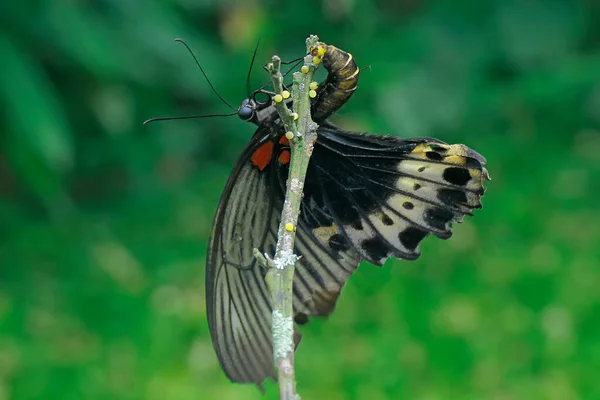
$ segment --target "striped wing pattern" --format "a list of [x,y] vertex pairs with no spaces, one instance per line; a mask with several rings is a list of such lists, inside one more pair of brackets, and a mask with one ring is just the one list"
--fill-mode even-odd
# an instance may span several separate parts
[[268,233],[273,215],[273,206],[269,197],[270,184],[268,175],[262,173],[248,163],[247,156],[266,141],[256,137],[247,147],[230,177],[225,189],[215,217],[209,245],[206,276],[206,296],[208,320],[212,340],[220,362],[226,374],[231,380],[239,382],[262,382],[265,377],[272,375],[272,354],[270,332],[270,303],[261,269],[253,258],[253,248],[262,246]]
[[[319,128],[319,135],[307,174],[296,239],[296,253],[302,256],[297,265],[294,281],[294,303],[295,319],[298,324],[307,322],[309,316],[327,316],[333,309],[343,286],[363,258],[379,266],[390,256],[412,261],[419,257],[418,243],[429,234],[445,239],[451,237],[451,222],[459,222],[474,209],[481,207],[480,199],[484,191],[482,184],[488,177],[483,156],[463,145],[449,145],[431,138],[403,139],[387,136],[374,136],[345,132],[326,124]],[[257,248],[272,255],[275,251],[276,239],[289,165],[280,163],[278,155],[290,148],[278,141],[276,135],[259,129],[239,160],[226,186],[214,220],[207,260],[207,308],[210,331],[219,360],[227,376],[234,382],[253,382],[260,386],[267,377],[274,377],[271,335],[271,306],[264,278],[265,273],[253,258],[253,249]],[[262,171],[251,164],[250,158],[254,151],[268,141],[272,141],[274,149],[271,162]],[[295,340],[297,345],[300,339],[299,332]]]

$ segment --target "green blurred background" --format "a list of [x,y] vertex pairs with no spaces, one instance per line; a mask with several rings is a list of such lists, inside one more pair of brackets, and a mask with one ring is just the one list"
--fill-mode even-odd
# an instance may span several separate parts
[[[422,245],[423,256],[414,263],[394,261],[381,268],[365,265],[351,278],[331,319],[306,325],[297,357],[298,388],[304,399],[494,399],[600,399],[600,124],[600,4],[592,0],[422,1],[307,0],[295,2],[248,0],[236,3],[199,0],[128,1],[124,0],[2,1],[0,10],[0,399],[151,399],[276,399],[276,385],[269,383],[264,398],[255,387],[230,384],[220,369],[209,338],[205,312],[204,275],[207,236],[220,193],[231,169],[254,128],[233,117],[140,125],[149,117],[228,112],[211,91],[184,47],[171,41],[182,36],[195,51],[216,87],[228,101],[238,105],[245,95],[245,77],[255,43],[262,39],[257,60],[263,65],[274,52],[289,60],[303,54],[305,37],[312,33],[352,53],[364,71],[356,95],[333,119],[347,129],[411,136],[431,136],[453,143],[466,143],[486,156],[491,177],[482,210],[457,228],[448,243],[432,238]],[[259,67],[253,72],[253,88],[269,78]]]

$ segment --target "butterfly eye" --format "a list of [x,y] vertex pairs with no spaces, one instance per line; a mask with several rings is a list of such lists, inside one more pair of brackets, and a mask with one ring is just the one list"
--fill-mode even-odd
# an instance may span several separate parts
[[251,107],[247,106],[243,106],[239,108],[238,113],[238,117],[241,119],[246,121],[251,119],[254,115],[254,111]]

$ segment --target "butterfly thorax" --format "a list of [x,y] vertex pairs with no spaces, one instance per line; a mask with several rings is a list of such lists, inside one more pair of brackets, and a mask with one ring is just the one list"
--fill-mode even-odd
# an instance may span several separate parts
[[[254,124],[258,126],[257,133],[261,131],[263,136],[265,132],[269,132],[272,135],[283,136],[283,125],[278,113],[270,99],[264,102],[258,101],[252,98],[248,98],[243,101],[238,109],[238,117],[243,120]],[[288,105],[291,106],[291,100]]]

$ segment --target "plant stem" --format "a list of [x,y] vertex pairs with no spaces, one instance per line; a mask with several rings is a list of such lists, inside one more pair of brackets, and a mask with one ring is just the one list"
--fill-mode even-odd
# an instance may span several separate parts
[[[293,76],[292,98],[293,102],[293,111],[289,110],[284,101],[275,104],[286,131],[294,133],[294,137],[290,140],[291,158],[286,192],[278,234],[276,253],[272,261],[258,255],[258,259],[269,266],[266,278],[266,282],[270,292],[273,312],[272,327],[274,362],[278,372],[280,400],[297,400],[294,364],[293,280],[295,263],[298,258],[294,253],[294,244],[296,228],[299,215],[305,177],[308,165],[317,136],[316,132],[318,125],[311,120],[310,109],[309,86],[313,79],[317,65],[313,63],[310,48],[318,44],[318,37],[312,34],[306,41],[308,55],[303,64],[309,68],[307,73],[295,72]],[[280,94],[283,90],[283,77],[280,70],[281,60],[278,56],[273,56],[269,69],[276,93]]]

